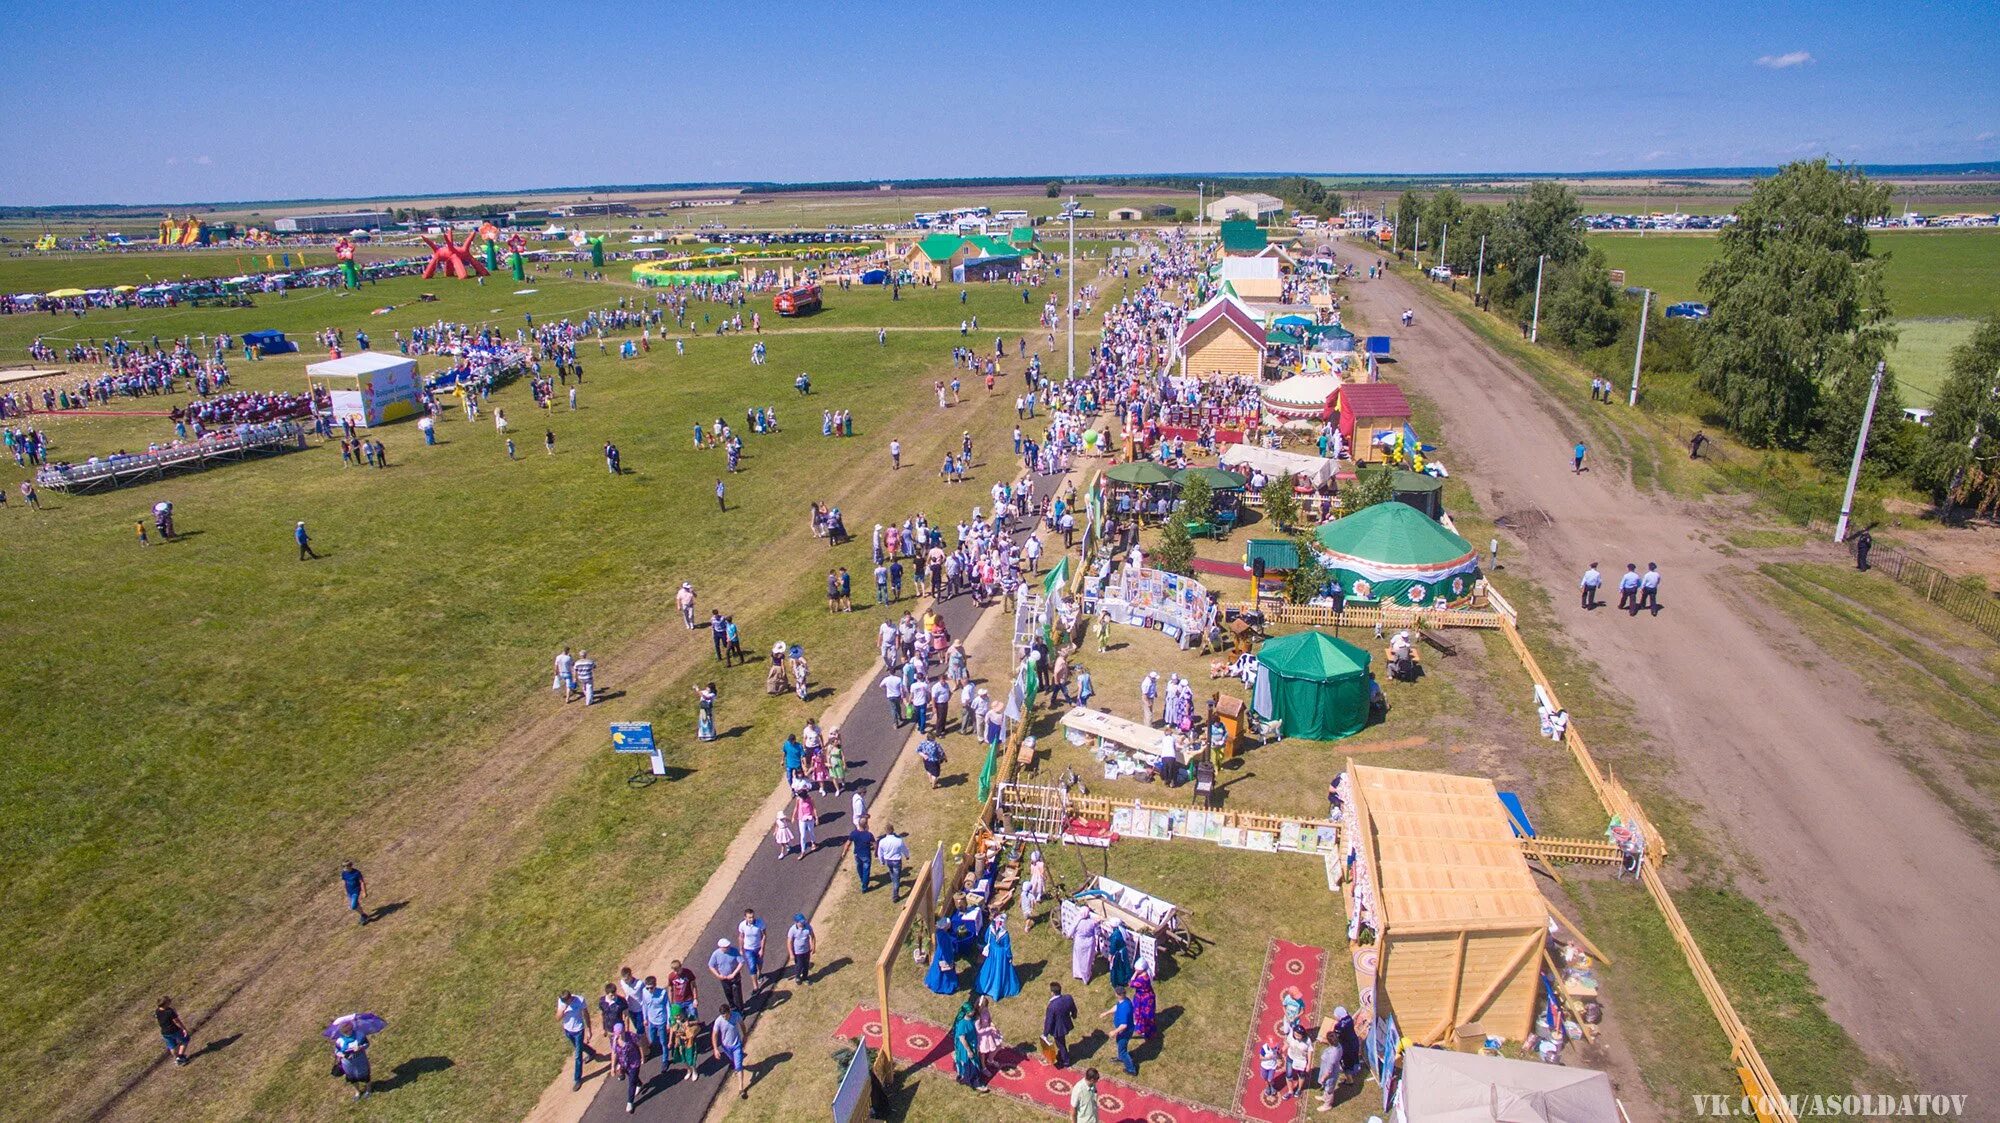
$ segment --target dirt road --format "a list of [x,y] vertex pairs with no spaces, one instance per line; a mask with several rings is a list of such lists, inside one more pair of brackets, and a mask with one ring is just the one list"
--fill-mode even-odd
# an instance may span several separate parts
[[[1445,462],[1468,483],[1487,515],[1545,511],[1549,523],[1502,545],[1511,572],[1525,574],[1549,591],[1564,631],[1628,701],[1674,767],[1674,790],[1705,810],[1702,819],[1756,865],[1744,887],[1770,911],[1797,921],[1786,929],[1835,1017],[1866,1050],[1913,1078],[1922,1092],[1970,1094],[1975,1102],[2000,1103],[2000,1069],[1978,1060],[2000,1036],[2000,1011],[1985,981],[2000,976],[2000,935],[1986,919],[2000,909],[2000,870],[1868,724],[1884,716],[1860,680],[1817,651],[1779,612],[1755,601],[1761,577],[1702,541],[1720,527],[1696,509],[1636,492],[1629,477],[1608,464],[1575,476],[1569,453],[1583,428],[1521,371],[1402,278],[1386,277],[1352,286],[1359,315],[1375,330],[1390,329],[1404,308],[1417,309],[1415,326],[1396,332],[1390,377],[1432,400],[1442,416]],[[1612,593],[1627,562],[1660,563],[1660,613],[1631,617],[1607,607],[1587,614],[1578,606],[1578,575],[1599,561]]]

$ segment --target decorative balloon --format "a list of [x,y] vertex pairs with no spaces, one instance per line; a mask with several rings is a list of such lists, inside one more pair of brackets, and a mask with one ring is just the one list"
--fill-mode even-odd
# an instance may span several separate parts
[[470,254],[476,235],[476,230],[467,233],[464,243],[459,245],[448,232],[441,246],[427,237],[420,238],[432,251],[432,257],[421,273],[422,279],[431,279],[441,270],[455,279],[465,279],[474,275],[482,277],[488,275],[488,268]]
[[509,251],[509,260],[513,279],[517,281],[525,281],[525,268],[523,254],[526,244],[525,240],[516,232],[507,239],[507,244]]
[[354,260],[354,245],[343,235],[335,244],[335,252],[345,287],[349,289],[358,289],[358,275]]
[[588,240],[593,268],[601,269],[604,264],[604,237],[600,235],[593,235]]

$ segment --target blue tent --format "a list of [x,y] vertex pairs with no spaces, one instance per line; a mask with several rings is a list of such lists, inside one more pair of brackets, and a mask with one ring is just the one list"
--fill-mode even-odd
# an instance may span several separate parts
[[273,330],[262,330],[244,333],[241,337],[241,341],[245,347],[254,347],[261,356],[296,352],[298,348],[296,344],[289,341],[284,332]]
[[861,273],[859,279],[861,284],[868,285],[877,285],[887,283],[888,275],[886,271],[881,269],[871,269]]

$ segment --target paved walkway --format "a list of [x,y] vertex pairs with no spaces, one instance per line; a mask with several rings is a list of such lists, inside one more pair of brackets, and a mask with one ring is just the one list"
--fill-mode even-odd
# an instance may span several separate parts
[[[704,964],[719,939],[737,940],[736,926],[745,908],[755,909],[768,926],[766,968],[770,974],[783,962],[784,933],[795,913],[813,914],[837,872],[853,876],[852,863],[841,860],[846,835],[852,828],[848,796],[818,798],[820,847],[803,860],[776,861],[762,848],[741,872],[694,945],[681,956],[700,981],[702,1014],[711,1019],[721,996]],[[642,1071],[647,1077],[635,1115],[625,1115],[623,1081],[604,1080],[583,1118],[589,1123],[631,1118],[679,1121],[701,1119],[716,1095],[733,1082],[722,1079],[725,1067],[706,1053],[706,1037],[698,1079],[689,1079],[686,1068],[677,1068],[663,1081],[656,1061],[649,1060]],[[915,726],[896,727],[879,695],[859,700],[841,726],[850,787],[860,790],[870,805]],[[943,601],[937,609],[954,639],[968,636],[983,610],[969,594]],[[963,493],[964,514],[974,505],[987,506],[993,481],[1018,462],[1009,457],[980,466],[979,479]],[[783,1002],[794,985],[789,980],[763,987],[753,998],[746,988],[746,1032],[762,1011]],[[785,731],[773,729],[755,731],[772,753]],[[1037,494],[1045,498],[1062,477],[1045,475],[1036,480]],[[757,1080],[770,1073],[753,1048],[748,1057]],[[883,869],[877,861],[873,884],[882,888]],[[840,969],[865,970],[858,961]],[[1016,540],[1026,538],[1027,529],[1016,529]],[[857,582],[857,595],[873,596]],[[855,540],[865,553],[866,539]],[[920,600],[900,602],[914,608]],[[1004,611],[1011,602],[996,602]],[[587,1073],[605,1066],[586,1066]],[[1004,699],[1004,685],[995,695]]]

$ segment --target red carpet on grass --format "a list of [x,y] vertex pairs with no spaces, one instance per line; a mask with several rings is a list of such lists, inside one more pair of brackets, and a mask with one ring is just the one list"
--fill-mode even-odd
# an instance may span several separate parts
[[1269,1092],[1260,1067],[1259,1046],[1268,1038],[1276,1039],[1284,1014],[1281,996],[1286,989],[1295,986],[1305,1001],[1303,1022],[1310,1028],[1317,1026],[1319,993],[1327,956],[1325,949],[1273,939],[1267,958],[1250,1037],[1245,1053],[1245,1069],[1238,1090],[1236,1106],[1244,1118],[1265,1123],[1294,1123],[1308,1096],[1291,1101]]
[[1245,579],[1251,575],[1240,562],[1201,558],[1192,559],[1191,566],[1198,573],[1205,573]]
[[[1004,1045],[997,1055],[1002,1070],[988,1083],[991,1091],[1068,1118],[1071,1091],[1081,1076],[1081,1068],[1063,1071],[1043,1062],[1038,1053]],[[1102,1123],[1232,1123],[1237,1117],[1222,1111],[1189,1103],[1110,1078],[1101,1063],[1097,1090]],[[898,1064],[930,1068],[949,1076],[954,1070],[949,1029],[930,1022],[894,1016],[892,1054]],[[872,1046],[880,1048],[882,1035],[881,1019],[873,1007],[856,1007],[842,1022],[836,1035],[846,1040],[861,1036]]]

